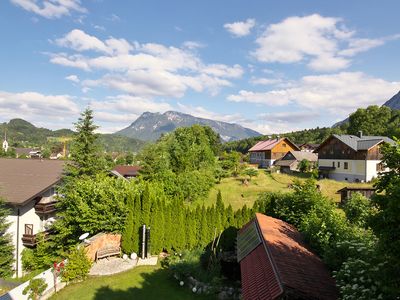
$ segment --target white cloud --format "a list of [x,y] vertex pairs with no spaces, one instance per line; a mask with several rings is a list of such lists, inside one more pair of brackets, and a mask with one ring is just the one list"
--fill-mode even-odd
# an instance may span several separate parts
[[183,112],[184,113],[192,115],[196,117],[215,120],[220,121],[231,123],[237,123],[244,120],[243,116],[239,114],[221,114],[213,112],[208,110],[203,107],[199,106],[184,105],[184,104],[178,102],[177,106],[179,111]]
[[181,48],[152,43],[141,44],[137,42],[130,43],[123,39],[110,38],[104,41],[77,29],[68,33],[62,38],[54,41],[58,45],[76,52],[72,54],[64,53],[51,54],[50,62],[69,67],[73,67],[88,71],[102,70],[106,73],[99,78],[81,81],[84,87],[103,86],[141,97],[149,97],[162,96],[179,98],[184,96],[188,89],[198,92],[208,92],[212,95],[216,95],[222,87],[231,86],[230,80],[240,78],[244,73],[243,68],[239,65],[230,66],[222,64],[204,64],[195,49],[197,45],[185,44]]
[[54,127],[55,123],[57,128],[61,128],[66,126],[71,127],[72,121],[78,116],[79,108],[74,99],[74,98],[68,95],[46,95],[35,92],[27,92],[15,93],[3,91],[0,91],[0,117],[7,120],[13,118],[22,118],[37,123],[45,124],[49,127]]
[[283,112],[278,112],[261,114],[259,115],[259,119],[267,121],[271,123],[281,123],[296,124],[306,122],[316,118],[320,117],[320,115],[317,111],[305,111]]
[[308,109],[321,111],[326,114],[338,114],[338,116],[346,116],[359,107],[365,107],[369,105],[381,105],[400,89],[400,82],[392,82],[369,76],[361,72],[342,72],[336,74],[309,76],[305,76],[286,89],[274,90],[263,92],[256,92],[241,90],[238,94],[228,96],[228,100],[235,102],[245,102],[276,106],[283,105],[293,102]]
[[66,76],[65,79],[76,83],[79,83],[80,81],[77,75],[68,75],[70,76]]
[[276,78],[259,78],[253,77],[250,79],[250,83],[256,85],[274,85],[282,82],[282,79]]
[[269,63],[277,62],[282,63],[293,63],[306,62],[309,68],[316,71],[333,71],[348,68],[351,63],[350,57],[356,54],[382,45],[387,41],[398,35],[387,38],[376,39],[358,38],[354,37],[357,32],[348,30],[344,25],[342,20],[338,18],[326,17],[316,14],[302,17],[290,17],[285,19],[279,23],[269,25],[261,35],[256,39],[257,49],[251,53],[258,61]]
[[187,41],[183,43],[183,47],[188,49],[192,50],[200,48],[204,48],[205,46],[204,44],[199,42],[193,41]]
[[247,20],[243,22],[239,22],[229,23],[224,24],[224,28],[234,36],[237,37],[241,37],[246,36],[250,34],[251,30],[255,25],[256,23],[254,19],[247,19]]
[[49,19],[59,18],[65,15],[70,15],[72,11],[82,13],[86,13],[87,9],[81,6],[80,0],[11,0],[12,3],[28,11]]

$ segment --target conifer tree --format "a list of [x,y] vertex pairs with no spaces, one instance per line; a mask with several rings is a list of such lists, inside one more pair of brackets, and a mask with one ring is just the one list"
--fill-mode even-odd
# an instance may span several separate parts
[[142,217],[141,214],[141,200],[139,192],[138,194],[137,192],[134,203],[133,216],[133,228],[132,235],[133,233],[132,240],[134,252],[139,253],[140,245],[140,237],[139,232],[141,225],[143,225],[141,222]]
[[142,225],[145,224],[143,225],[149,226],[150,224],[150,216],[151,198],[149,184],[146,184],[142,195],[141,207],[142,215]]
[[124,229],[122,236],[122,240],[121,245],[123,252],[128,254],[133,252],[134,250],[134,238],[135,232],[134,225],[134,195],[128,195],[127,204],[128,211]]
[[90,108],[86,108],[81,114],[81,116],[75,124],[76,134],[75,132],[73,143],[72,141],[70,152],[70,158],[72,162],[67,165],[66,171],[67,179],[70,177],[79,177],[83,175],[91,176],[95,176],[96,174],[105,170],[105,160],[103,159],[100,146],[98,142],[98,136],[94,131],[99,127],[93,123],[93,112]]
[[0,197],[0,277],[6,277],[11,276],[13,272],[12,269],[12,265],[14,261],[13,252],[14,248],[12,242],[10,234],[6,232],[10,225],[6,219],[9,214],[9,210],[5,206],[3,201]]

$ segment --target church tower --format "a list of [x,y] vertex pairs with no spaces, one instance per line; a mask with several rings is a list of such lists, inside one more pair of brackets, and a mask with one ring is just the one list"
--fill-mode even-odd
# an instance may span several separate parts
[[9,147],[9,145],[7,139],[6,130],[5,133],[4,140],[2,146],[2,147],[5,152],[7,152],[7,151]]

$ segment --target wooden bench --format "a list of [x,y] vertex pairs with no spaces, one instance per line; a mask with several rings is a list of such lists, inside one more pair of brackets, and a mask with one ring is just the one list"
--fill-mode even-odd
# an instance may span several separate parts
[[103,258],[107,258],[111,256],[116,256],[116,255],[120,256],[121,252],[121,248],[116,246],[106,246],[108,247],[104,247],[96,251],[96,263],[97,261],[97,260]]

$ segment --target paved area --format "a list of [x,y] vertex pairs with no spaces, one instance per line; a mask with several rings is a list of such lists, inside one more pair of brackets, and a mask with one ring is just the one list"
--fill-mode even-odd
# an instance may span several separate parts
[[119,273],[130,269],[136,266],[137,264],[137,260],[133,260],[129,259],[125,260],[122,258],[116,258],[111,257],[109,258],[101,259],[94,263],[90,271],[89,275],[95,276],[99,276],[108,275]]
[[141,258],[138,259],[137,266],[144,265],[156,265],[158,260],[158,257],[157,256],[153,256],[149,258],[147,258],[142,260]]

